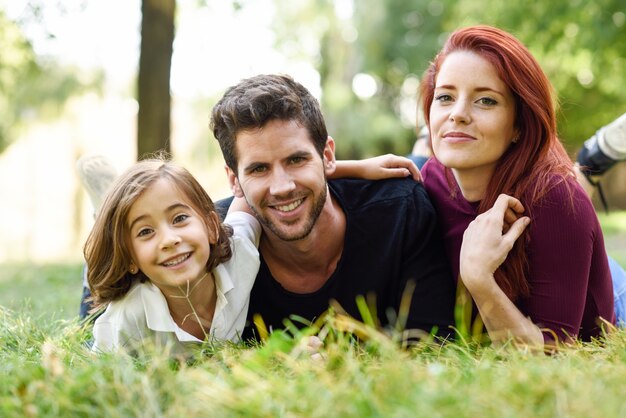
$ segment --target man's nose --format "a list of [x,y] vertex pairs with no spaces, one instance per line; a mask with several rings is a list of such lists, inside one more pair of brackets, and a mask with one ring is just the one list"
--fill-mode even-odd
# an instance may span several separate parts
[[271,177],[270,192],[273,195],[284,195],[289,193],[293,191],[296,187],[293,175],[289,171],[282,167],[278,167],[273,169]]

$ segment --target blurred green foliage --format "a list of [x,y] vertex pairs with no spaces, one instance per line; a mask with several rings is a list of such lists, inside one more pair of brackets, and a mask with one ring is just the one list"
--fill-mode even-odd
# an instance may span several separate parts
[[41,56],[36,54],[31,43],[24,35],[19,23],[11,20],[0,9],[0,153],[18,136],[20,130],[34,120],[58,116],[62,109],[62,104],[74,94],[87,88],[100,85],[102,74],[95,74],[87,79],[84,75],[79,78],[77,70],[60,66],[57,62],[49,57]]
[[[541,2],[505,2],[493,0],[274,0],[275,11],[274,30],[278,49],[292,60],[312,63],[319,72],[323,107],[331,135],[337,140],[337,153],[340,158],[357,158],[389,152],[401,154],[409,152],[415,138],[416,88],[421,75],[450,32],[459,27],[480,23],[501,27],[521,39],[536,56],[553,83],[559,98],[560,133],[572,153],[600,127],[626,111],[625,79],[626,59],[626,10],[623,0],[556,0]],[[63,67],[49,59],[36,55],[30,42],[24,37],[19,23],[11,22],[0,9],[0,153],[15,136],[19,129],[34,118],[58,113],[67,98],[85,88],[100,85],[102,74],[79,79],[77,71]],[[356,74],[366,74],[377,84],[376,94],[366,98],[357,96],[351,87]],[[31,20],[41,17],[42,0],[30,0]],[[244,8],[253,0],[233,1],[234,8]],[[197,7],[208,7],[213,0],[196,0]]]
[[[528,46],[549,76],[557,92],[560,106],[560,133],[572,153],[600,127],[626,111],[626,98],[624,94],[626,61],[626,16],[623,0],[555,0],[548,2],[507,2],[488,0],[432,0],[428,1],[394,0],[367,1],[361,0],[302,0],[294,3],[289,0],[276,0],[276,25],[279,49],[294,57],[308,56],[315,63],[320,73],[323,92],[322,103],[331,133],[336,139],[339,158],[354,158],[386,152],[406,153],[410,151],[415,131],[407,116],[414,112],[417,81],[450,32],[457,28],[480,23],[497,26],[512,33]],[[376,80],[378,87],[377,93],[369,99],[361,99],[351,91],[353,76],[360,73],[368,74]],[[349,19],[341,12],[347,6],[353,9]]]
[[452,31],[455,27],[451,22],[457,22],[462,26],[478,23],[486,23],[498,26],[511,32],[526,44],[539,61],[556,89],[560,104],[560,133],[570,150],[577,148],[601,126],[611,121],[626,111],[625,79],[626,61],[626,8],[623,0],[598,0],[591,2],[580,0],[556,0],[548,2],[482,2],[465,0],[458,3],[451,21],[445,28]]

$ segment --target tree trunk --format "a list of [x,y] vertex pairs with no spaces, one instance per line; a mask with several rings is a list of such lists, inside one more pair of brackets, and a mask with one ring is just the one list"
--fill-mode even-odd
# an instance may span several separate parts
[[141,48],[140,53],[138,84],[138,101],[139,105],[137,125],[137,156],[139,160],[148,154],[161,150],[170,151],[170,115],[171,111],[170,78],[171,62],[173,49],[174,31],[175,0],[142,0]]

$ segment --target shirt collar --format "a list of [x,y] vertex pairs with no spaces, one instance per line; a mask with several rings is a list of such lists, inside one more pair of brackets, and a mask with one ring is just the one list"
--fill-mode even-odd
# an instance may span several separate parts
[[159,288],[149,282],[143,284],[141,296],[145,314],[147,327],[151,330],[157,332],[169,332],[174,333],[179,341],[191,341],[200,342],[200,340],[183,330],[176,324],[171,316],[166,300]]

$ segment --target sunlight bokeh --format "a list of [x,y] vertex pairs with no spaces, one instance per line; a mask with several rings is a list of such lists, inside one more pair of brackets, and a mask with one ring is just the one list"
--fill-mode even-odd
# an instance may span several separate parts
[[[24,27],[38,54],[49,55],[68,65],[75,66],[86,72],[103,69],[105,78],[102,94],[90,93],[71,99],[64,108],[62,119],[46,122],[34,122],[0,157],[0,261],[65,262],[82,260],[82,246],[93,221],[91,204],[75,172],[75,160],[86,154],[103,154],[121,172],[136,159],[135,143],[137,106],[133,91],[139,57],[141,7],[140,0],[89,1],[73,0],[64,3],[64,11],[58,10],[56,1],[42,1],[46,35],[39,24],[31,24]],[[273,48],[274,39],[270,27],[274,4],[269,0],[249,1],[243,9],[235,12],[229,2],[209,2],[209,6],[198,10],[197,1],[178,1],[176,37],[172,65],[172,129],[171,144],[174,158],[195,174],[215,200],[229,195],[221,154],[207,143],[213,141],[208,131],[209,98],[218,97],[229,86],[245,77],[260,73],[279,72],[291,74],[319,96],[319,75],[309,63],[288,61]],[[0,0],[0,5],[11,18],[17,19],[25,12],[27,1]],[[207,103],[205,109],[198,110],[198,102]]]

